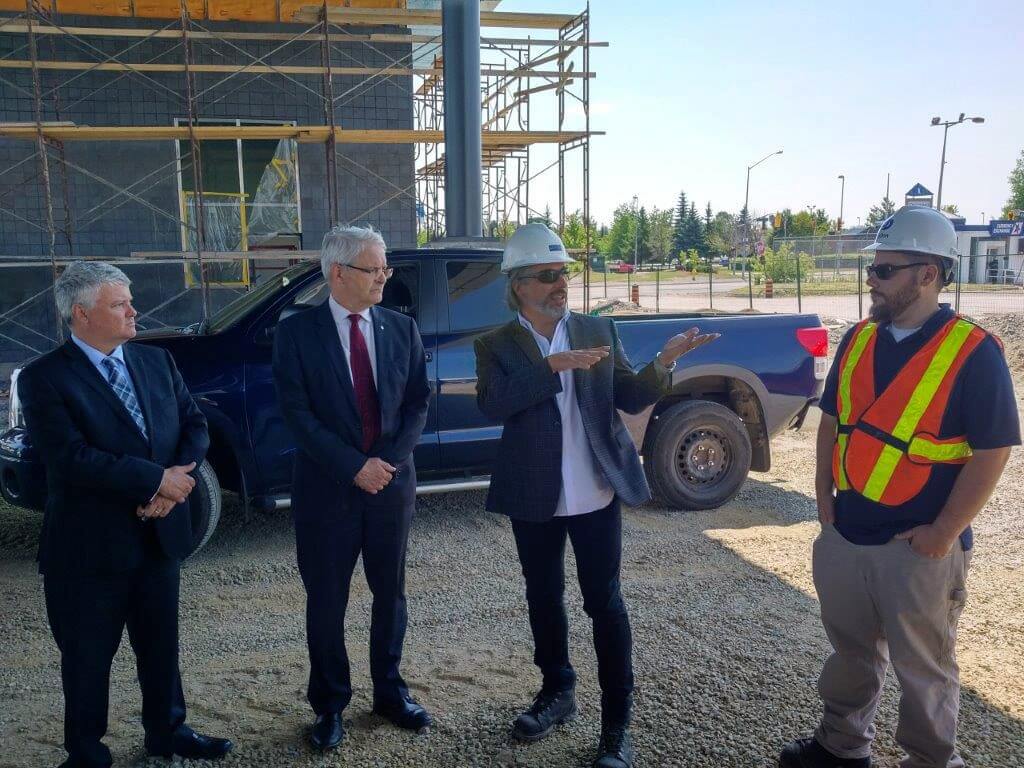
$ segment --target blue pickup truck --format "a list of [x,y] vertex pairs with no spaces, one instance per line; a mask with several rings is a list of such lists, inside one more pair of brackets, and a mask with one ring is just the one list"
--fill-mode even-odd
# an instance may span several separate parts
[[[670,336],[692,326],[723,334],[719,340],[686,356],[674,373],[672,389],[661,401],[637,416],[623,416],[640,451],[652,489],[660,503],[678,509],[706,509],[722,505],[740,489],[749,471],[770,469],[770,437],[788,426],[797,427],[820,392],[827,365],[828,337],[816,315],[675,315],[615,316],[619,335],[635,368],[649,362]],[[204,323],[178,329],[139,333],[136,342],[162,346],[172,353],[188,387],[210,422],[211,449],[199,472],[191,504],[196,550],[210,538],[219,518],[222,487],[237,494],[247,510],[289,507],[293,443],[279,411],[270,367],[275,328],[281,319],[324,302],[329,294],[317,262],[304,262],[285,270],[234,301]],[[476,406],[474,339],[513,317],[505,302],[499,248],[448,245],[390,252],[389,263],[396,269],[386,288],[382,305],[416,318],[423,338],[432,390],[426,426],[415,453],[419,492],[430,493],[485,487],[502,426],[487,419]],[[20,417],[15,376],[11,389],[10,428],[0,436],[0,490],[8,503],[41,510],[45,500],[45,476]]]

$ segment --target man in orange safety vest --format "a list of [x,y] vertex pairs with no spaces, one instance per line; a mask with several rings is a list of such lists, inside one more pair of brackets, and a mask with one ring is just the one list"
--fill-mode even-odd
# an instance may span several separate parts
[[869,316],[844,337],[823,391],[817,443],[816,495],[821,532],[813,546],[813,578],[821,606],[821,619],[833,649],[820,675],[818,687],[825,711],[813,737],[794,740],[784,748],[778,762],[782,768],[869,768],[874,719],[890,660],[902,688],[896,739],[907,755],[900,768],[959,768],[965,764],[955,750],[960,680],[955,657],[956,625],[966,599],[966,578],[973,542],[970,524],[989,498],[1008,460],[1011,446],[1020,444],[1019,421],[1012,380],[998,339],[939,303],[939,295],[959,265],[956,231],[944,213],[924,206],[905,206],[882,224],[872,247],[875,262],[867,268],[871,302]]

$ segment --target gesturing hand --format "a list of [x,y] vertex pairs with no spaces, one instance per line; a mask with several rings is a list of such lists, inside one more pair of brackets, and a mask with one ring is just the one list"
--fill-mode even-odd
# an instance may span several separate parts
[[719,333],[700,334],[698,327],[693,327],[684,332],[676,335],[667,341],[658,357],[661,363],[666,367],[670,366],[680,357],[720,337]]
[[176,505],[176,502],[164,496],[158,495],[146,506],[140,506],[137,509],[137,516],[141,519],[146,520],[146,519],[166,517]]
[[367,493],[376,494],[389,484],[396,471],[395,467],[377,457],[370,457],[354,478],[354,484]]
[[609,345],[593,348],[567,351],[549,355],[546,359],[553,372],[558,373],[569,370],[576,369],[587,370],[608,356],[610,351]]
[[157,493],[177,503],[183,503],[195,486],[195,480],[188,473],[195,469],[196,463],[192,462],[187,465],[170,467],[164,470],[162,481]]

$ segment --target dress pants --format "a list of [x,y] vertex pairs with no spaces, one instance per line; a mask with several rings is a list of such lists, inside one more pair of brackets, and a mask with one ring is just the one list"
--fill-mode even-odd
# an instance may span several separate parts
[[824,715],[815,736],[826,749],[840,757],[867,758],[875,732],[874,719],[890,660],[901,687],[896,741],[908,753],[900,768],[961,768],[965,765],[955,749],[959,701],[959,671],[954,654],[958,620],[966,602],[966,578],[971,552],[963,550],[959,540],[943,559],[930,559],[917,554],[907,540],[894,539],[883,545],[863,546],[850,543],[831,525],[824,526],[813,547],[813,578],[821,605],[821,620],[835,652],[827,659],[818,682],[824,705]]
[[112,765],[111,753],[101,740],[107,730],[110,668],[126,625],[135,656],[142,697],[142,716],[146,747],[150,752],[170,753],[173,732],[184,723],[186,714],[178,665],[178,624],[179,562],[152,555],[142,567],[110,576],[47,574],[43,580],[48,620],[61,656],[61,668],[65,705],[64,745],[69,754],[68,768],[98,768]]
[[526,585],[529,618],[535,645],[534,662],[542,672],[544,690],[550,692],[569,690],[575,685],[576,674],[569,660],[567,615],[564,600],[564,556],[566,539],[571,540],[577,563],[577,572],[586,612],[592,621],[602,699],[603,722],[614,724],[629,722],[634,681],[632,667],[632,641],[629,619],[620,588],[621,540],[621,509],[617,496],[607,507],[587,514],[554,518],[542,523],[512,520],[512,527]]
[[370,665],[375,701],[396,702],[409,693],[399,671],[407,620],[405,589],[405,563],[408,533],[415,506],[414,497],[410,503],[388,503],[352,488],[342,509],[304,511],[295,515],[297,560],[307,597],[306,608],[307,639],[310,661],[308,700],[317,715],[341,712],[349,703],[352,693],[349,660],[344,639],[344,622],[353,570],[360,554],[372,598],[370,638]]

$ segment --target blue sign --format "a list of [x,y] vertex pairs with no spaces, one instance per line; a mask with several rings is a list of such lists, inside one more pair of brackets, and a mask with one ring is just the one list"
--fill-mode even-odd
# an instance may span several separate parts
[[989,233],[991,237],[1010,236],[1020,236],[1024,235],[1024,221],[1000,220],[998,221],[991,221],[989,227]]

